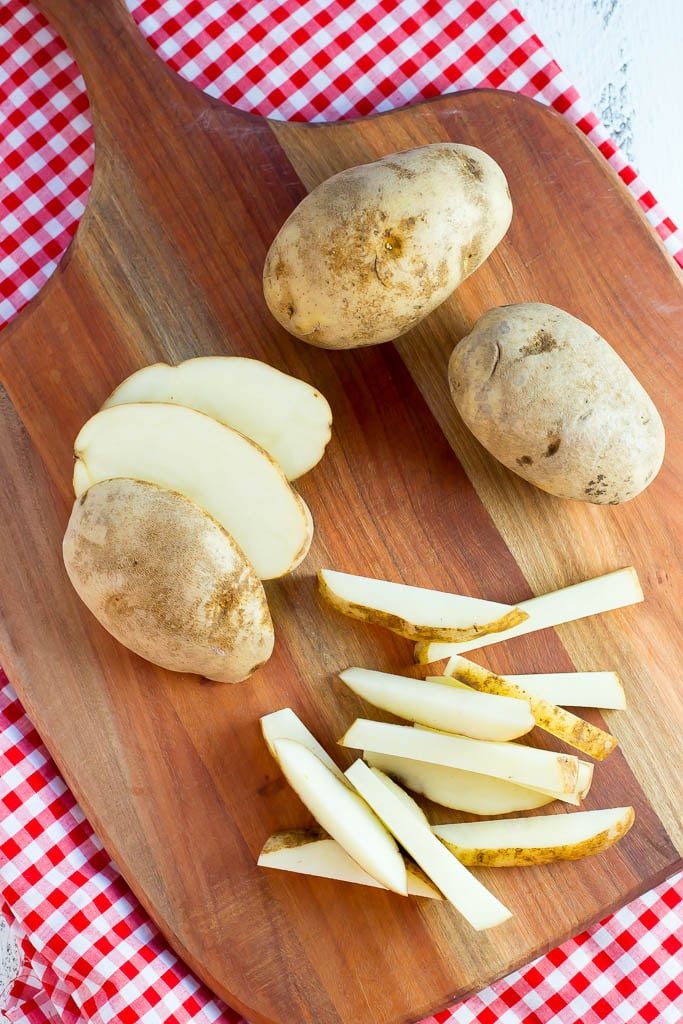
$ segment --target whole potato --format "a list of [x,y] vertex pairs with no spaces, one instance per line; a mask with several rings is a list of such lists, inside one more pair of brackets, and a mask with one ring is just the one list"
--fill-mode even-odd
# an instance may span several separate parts
[[196,504],[178,493],[132,479],[118,478],[96,483],[75,501],[63,543],[64,562],[70,579],[79,596],[105,629],[125,646],[150,661],[172,671],[192,673],[222,682],[239,682],[253,673],[273,653],[274,633],[263,586],[250,563],[228,533]]
[[665,443],[663,423],[650,397],[614,349],[588,325],[552,305],[527,303],[494,308],[481,317],[470,333],[456,345],[449,363],[449,382],[453,400],[466,425],[492,455],[527,481],[556,496],[600,504],[617,504],[635,497],[653,480],[662,463]]
[[263,274],[264,295],[270,311],[289,332],[314,345],[325,348],[346,349],[388,341],[406,332],[443,302],[490,254],[507,231],[513,211],[504,173],[492,158],[476,148],[459,144],[439,143],[388,156],[374,163],[349,168],[323,182],[298,205],[278,233],[267,255]]

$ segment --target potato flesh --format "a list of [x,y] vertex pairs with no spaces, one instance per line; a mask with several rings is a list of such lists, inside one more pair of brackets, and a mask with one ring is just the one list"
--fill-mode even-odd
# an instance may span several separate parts
[[343,773],[318,741],[294,712],[291,708],[284,708],[280,710],[261,717],[260,722],[263,736],[271,754],[276,757],[275,746],[278,741],[284,739],[292,740],[304,746],[317,756],[328,769],[333,772],[340,781],[346,784],[346,780]]
[[113,479],[97,483],[75,502],[63,544],[65,568],[78,594],[100,623],[120,642],[144,658],[172,671],[198,674],[217,681],[238,682],[251,675],[272,653],[274,634],[263,587],[243,553],[223,528],[200,508],[181,495],[138,480]]
[[352,668],[340,673],[340,678],[359,696],[376,706],[411,722],[417,722],[447,731],[477,738],[502,741],[516,738],[530,731],[535,724],[527,702],[506,697],[487,701],[480,698],[491,696],[473,691],[461,691],[435,684],[366,669]]
[[[523,688],[531,695],[562,707],[578,707],[615,710],[626,710],[626,699],[623,687],[617,673],[609,671],[518,674],[507,674],[503,677],[513,684]],[[445,676],[428,676],[426,681],[454,684],[465,687],[461,681]]]
[[145,367],[130,376],[110,395],[103,407],[149,402],[179,404],[202,412],[252,439],[277,461],[290,481],[308,472],[320,459],[331,436],[332,415],[328,402],[315,388],[260,361],[246,358],[217,356],[190,359],[176,366],[160,363]]
[[322,828],[343,847],[352,859],[387,888],[402,895],[407,895],[407,882],[405,864],[395,842],[378,817],[355,791],[343,783],[309,749],[291,740],[283,739],[274,743],[275,755],[286,779]]
[[423,665],[466,653],[505,640],[637,603],[643,600],[643,593],[634,567],[627,567],[520,603],[518,607],[529,616],[526,620],[515,626],[502,632],[459,643],[447,643],[433,642],[418,644],[416,648],[416,660]]
[[400,635],[410,639],[423,638],[470,638],[505,629],[522,620],[525,616],[512,606],[499,603],[330,570],[322,568],[318,575],[320,591],[325,599],[341,613],[357,620],[383,626]]
[[402,335],[445,300],[454,289],[487,258],[508,229],[512,211],[506,180],[499,166],[486,154],[476,148],[450,143],[438,143],[388,156],[376,162],[347,169],[323,182],[300,203],[279,231],[266,256],[263,278],[265,300],[272,314],[290,333],[316,346],[342,349],[380,343]]
[[455,347],[448,367],[452,399],[464,421],[482,445],[510,470],[540,488],[558,497],[600,504],[617,504],[635,497],[654,479],[662,463],[665,443],[664,430],[659,413],[647,393],[614,349],[591,327],[557,307],[538,303],[523,303],[489,310]]
[[[300,831],[291,831],[273,834],[267,841],[258,859],[258,866],[384,889],[383,885],[361,868],[336,841],[320,833]],[[416,867],[406,860],[407,889],[409,895],[441,900],[441,894]]]
[[400,797],[396,794],[394,784],[378,770],[369,768],[363,761],[357,760],[346,772],[347,777],[404,848],[444,895],[476,930],[483,930],[500,924],[511,917],[509,910],[460,864],[432,832],[427,822],[420,820],[421,813],[416,804],[413,811],[406,804],[410,799],[405,793]]
[[447,846],[461,862],[470,866],[485,866],[502,867],[541,864],[559,860],[574,860],[601,852],[622,838],[634,822],[634,812],[632,806],[607,809],[495,821],[485,821],[434,826],[433,831]]
[[146,481],[183,494],[213,516],[235,540],[263,580],[278,577],[290,571],[310,545],[309,522],[302,499],[293,491],[279,467],[263,450],[237,432],[201,413],[178,405],[149,403],[122,405],[100,411],[83,426],[75,442],[74,488],[77,498],[94,484],[106,479],[124,477]]
[[500,743],[470,738],[364,719],[357,719],[339,742],[344,746],[404,757],[500,778],[530,788],[542,786],[545,792],[551,791],[556,795],[574,793],[578,778],[578,759],[571,755],[565,755],[529,747],[515,743]]
[[450,658],[445,675],[455,677],[480,692],[497,694],[528,700],[534,720],[539,727],[577,749],[599,760],[604,759],[617,745],[616,739],[606,732],[566,710],[538,697],[532,695],[506,677],[499,676],[462,657]]
[[399,780],[404,786],[436,803],[449,808],[479,815],[506,814],[519,811],[536,809],[551,802],[554,797],[513,783],[481,774],[391,755],[374,753],[366,750],[363,754],[364,760],[372,767],[376,767]]

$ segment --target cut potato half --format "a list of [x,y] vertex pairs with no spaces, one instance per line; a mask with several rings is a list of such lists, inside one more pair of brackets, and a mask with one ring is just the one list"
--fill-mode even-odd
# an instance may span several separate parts
[[459,655],[449,659],[445,675],[456,678],[481,692],[528,700],[535,722],[540,728],[586,754],[602,761],[617,745],[617,740],[607,732],[575,715],[569,711],[533,695],[506,677],[497,675]]
[[345,849],[354,861],[385,887],[402,895],[407,895],[407,881],[405,864],[394,840],[375,813],[355,791],[341,781],[317,756],[304,746],[292,740],[282,739],[274,742],[275,756],[286,779],[322,828]]
[[636,571],[632,566],[608,574],[567,587],[520,603],[519,610],[525,613],[527,618],[511,628],[485,636],[457,643],[427,642],[418,644],[416,648],[416,660],[422,664],[428,664],[505,640],[637,603],[644,599]]
[[[258,859],[258,866],[336,880],[384,889],[383,885],[361,868],[337,842],[322,832],[299,830],[290,830],[273,834],[267,841]],[[405,857],[408,895],[442,900],[442,895],[420,868]]]
[[74,488],[77,498],[94,484],[109,478],[129,477],[179,492],[211,514],[235,540],[262,579],[276,578],[290,572],[309,548],[312,537],[304,502],[293,490],[276,462],[251,440],[200,412],[177,405],[149,403],[116,406],[96,413],[81,429],[75,443]]
[[362,668],[350,668],[339,674],[342,681],[359,696],[377,707],[403,718],[447,731],[476,738],[503,741],[519,737],[530,731],[535,723],[527,701],[479,693],[474,690],[459,690],[436,684]]
[[383,626],[403,637],[420,640],[467,640],[509,628],[523,621],[527,614],[513,606],[329,570],[321,569],[318,575],[320,593],[333,607],[344,615],[362,622]]
[[[522,688],[531,695],[562,707],[579,707],[616,710],[626,710],[626,699],[623,686],[616,672],[608,671],[526,674],[505,674],[502,678]],[[446,676],[427,676],[427,682],[454,682]],[[458,680],[454,680],[459,686],[465,685]]]
[[304,746],[319,758],[326,767],[335,774],[340,781],[347,785],[344,774],[317,740],[291,708],[284,708],[261,717],[260,721],[263,737],[272,756],[277,759],[276,750],[276,742],[283,739],[292,740]]
[[175,366],[159,363],[144,367],[125,379],[106,401],[103,408],[134,403],[172,403],[197,410],[240,432],[257,443],[279,463],[288,479],[293,480],[310,470],[320,459],[331,436],[332,415],[328,402],[314,387],[263,362],[249,358],[212,356],[189,359]]
[[433,826],[433,831],[463,864],[470,866],[508,867],[543,864],[559,860],[576,860],[604,851],[622,838],[632,826],[635,816],[632,806],[607,809],[513,819]]
[[339,742],[344,746],[403,757],[491,776],[531,788],[543,787],[544,792],[552,791],[554,795],[575,793],[578,781],[578,758],[514,743],[499,743],[446,734],[428,729],[421,729],[362,719],[357,719]]
[[553,797],[513,783],[481,774],[391,755],[374,753],[366,750],[362,753],[364,760],[372,767],[376,767],[411,790],[445,807],[483,816],[505,814],[538,808],[552,802]]
[[[446,897],[477,931],[498,925],[511,917],[510,911],[465,868],[434,835],[426,819],[421,820],[418,807],[398,786],[379,770],[370,768],[361,760],[357,760],[346,772],[347,777],[404,848]],[[408,801],[414,805],[415,810],[409,809]],[[447,853],[447,857],[442,856],[441,849]]]

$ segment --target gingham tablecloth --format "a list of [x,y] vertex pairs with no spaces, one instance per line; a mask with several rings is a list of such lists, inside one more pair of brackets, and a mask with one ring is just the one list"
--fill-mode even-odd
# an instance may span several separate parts
[[[506,0],[304,0],[127,0],[141,31],[169,64],[206,91],[242,109],[286,119],[329,120],[372,113],[458,89],[485,86],[523,92],[553,106],[584,130],[632,190],[671,254],[683,266],[683,238],[517,10]],[[237,1024],[240,1018],[212,995],[169,950],[119,876],[56,769],[6,679],[0,673],[0,892],[6,916],[20,929],[23,962],[19,976],[0,1000],[7,1020],[21,1024],[116,1022],[123,1024]],[[0,325],[4,325],[41,287],[65,250],[86,204],[93,164],[93,142],[84,83],[64,45],[26,0],[0,0]],[[679,876],[532,964],[425,1024],[594,1024],[599,1021],[677,1024],[683,1020],[683,876]]]

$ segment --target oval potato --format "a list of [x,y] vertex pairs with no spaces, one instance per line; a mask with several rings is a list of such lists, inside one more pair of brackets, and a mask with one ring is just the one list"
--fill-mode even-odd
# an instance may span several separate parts
[[213,680],[235,683],[247,678],[272,655],[274,632],[264,589],[253,568],[231,536],[212,517],[179,493],[137,480],[119,478],[96,483],[75,501],[63,543],[63,556],[67,573],[80,598],[107,631],[126,647],[146,659],[169,670],[201,675]]
[[298,205],[278,233],[267,254],[263,278],[265,299],[272,314],[290,333],[314,345],[325,348],[345,349],[385,342],[403,334],[443,302],[461,282],[486,259],[507,231],[513,213],[505,175],[493,159],[477,148],[451,143],[438,143],[385,157],[373,163],[350,168],[323,182]]
[[665,444],[664,429],[658,412],[650,397],[614,349],[591,327],[559,308],[535,302],[494,308],[481,317],[470,333],[457,344],[449,362],[449,383],[454,404],[471,432],[494,457],[527,481],[556,496],[598,504],[620,504],[638,495],[654,478],[662,464]]

